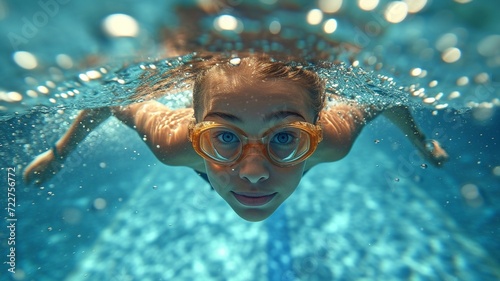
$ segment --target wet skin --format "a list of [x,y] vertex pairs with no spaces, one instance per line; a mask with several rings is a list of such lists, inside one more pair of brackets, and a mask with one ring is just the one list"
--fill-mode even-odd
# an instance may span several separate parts
[[[91,109],[80,112],[70,128],[57,142],[53,148],[37,156],[26,168],[23,175],[26,183],[43,184],[59,171],[67,157],[90,132],[109,117],[113,115],[136,131],[143,139],[158,159],[166,165],[189,167],[196,171],[206,173],[213,187],[238,215],[249,221],[260,221],[271,215],[296,189],[304,172],[321,163],[338,161],[347,155],[363,126],[382,112],[377,110],[367,115],[364,107],[344,98],[332,96],[332,101],[319,113],[323,135],[323,141],[319,143],[315,152],[305,161],[289,167],[280,167],[275,165],[266,158],[259,143],[251,141],[249,147],[240,160],[232,165],[220,165],[206,160],[197,154],[188,138],[188,126],[194,113],[198,122],[205,121],[213,121],[238,127],[251,139],[260,138],[265,131],[277,125],[298,121],[314,122],[314,113],[309,94],[299,85],[285,79],[265,80],[254,78],[252,67],[242,65],[229,71],[210,70],[201,90],[201,103],[196,112],[192,108],[172,109],[156,101],[148,101],[123,107]],[[436,141],[426,139],[414,121],[408,108],[404,106],[396,106],[383,111],[384,116],[398,126],[411,142],[432,165],[441,166],[449,157]],[[428,141],[432,143],[433,149],[427,149]]]
[[[204,95],[205,99],[203,112],[199,113],[198,120],[209,121],[233,125],[245,131],[250,138],[260,138],[263,132],[274,126],[295,121],[304,121],[313,123],[314,114],[311,109],[309,94],[300,87],[284,80],[256,81],[247,78],[243,83],[234,83],[235,77],[230,76],[219,76],[208,83]],[[270,162],[263,154],[259,144],[255,144],[238,162],[232,165],[222,165],[205,160],[206,173],[212,185],[217,192],[231,207],[238,215],[249,221],[260,221],[271,215],[295,190],[301,179],[307,160],[291,167],[279,167]],[[217,85],[231,85],[222,88]]]

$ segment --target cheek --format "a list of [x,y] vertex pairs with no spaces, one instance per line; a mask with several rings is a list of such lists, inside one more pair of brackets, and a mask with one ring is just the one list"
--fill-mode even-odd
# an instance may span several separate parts
[[[305,163],[301,163],[291,167],[284,168],[276,167],[270,167],[270,178],[267,180],[270,187],[288,197],[297,187],[301,180],[305,167]],[[220,193],[226,191],[231,186],[230,183],[240,180],[237,172],[232,172],[230,167],[214,164],[207,161],[205,164],[207,175],[214,189]]]
[[229,168],[224,166],[215,165],[207,162],[205,165],[206,167],[206,172],[210,182],[216,191],[227,189],[226,188],[228,187],[231,180],[231,175],[229,172]]
[[280,188],[282,193],[291,194],[296,188],[300,182],[304,171],[305,165],[301,164],[286,168],[280,168],[275,170],[273,174],[273,181],[277,183]]
[[289,168],[284,171],[281,171],[276,174],[275,175],[275,181],[283,184],[280,184],[283,193],[291,194],[296,189],[300,182],[304,169],[302,168],[297,169],[297,168]]
[[298,164],[294,166],[285,168],[280,168],[280,170],[276,172],[284,179],[282,180],[291,181],[300,181],[301,178],[304,173],[304,170],[306,166],[305,161],[303,162]]

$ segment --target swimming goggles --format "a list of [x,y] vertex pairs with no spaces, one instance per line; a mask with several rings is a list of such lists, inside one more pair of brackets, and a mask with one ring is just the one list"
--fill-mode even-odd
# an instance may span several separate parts
[[254,147],[259,147],[259,151],[269,160],[274,164],[281,167],[285,167],[295,165],[305,160],[313,154],[318,144],[322,139],[322,126],[300,121],[279,125],[271,128],[264,133],[261,138],[249,138],[247,134],[239,128],[231,125],[208,121],[197,123],[193,120],[189,127],[189,139],[192,143],[194,150],[202,157],[209,161],[224,165],[230,165],[236,163]]

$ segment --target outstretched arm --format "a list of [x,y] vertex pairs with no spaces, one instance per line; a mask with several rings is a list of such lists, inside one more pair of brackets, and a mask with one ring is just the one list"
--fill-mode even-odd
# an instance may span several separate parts
[[26,168],[23,175],[25,182],[29,184],[33,183],[39,185],[53,177],[62,167],[62,165],[67,157],[86,136],[94,129],[107,119],[111,114],[110,108],[99,108],[81,111],[76,118],[69,129],[60,140],[56,142],[52,148],[36,157]]
[[384,111],[382,114],[395,124],[421,153],[426,159],[436,166],[440,166],[448,159],[448,155],[436,140],[428,140],[418,127],[407,106],[396,106],[398,107],[393,107]]
[[309,162],[310,167],[323,162],[331,162],[336,161],[347,155],[357,137],[366,123],[370,121],[381,114],[385,116],[391,121],[400,129],[422,154],[426,159],[430,161],[433,165],[440,166],[447,160],[448,156],[445,150],[441,148],[438,142],[434,140],[427,140],[416,124],[408,108],[403,106],[394,107],[383,111],[367,106],[363,106],[354,101],[337,97],[334,101],[329,104],[329,107],[321,112],[321,123],[323,130],[323,140],[319,145],[317,150],[322,153],[315,153]]
[[149,101],[124,107],[102,108],[82,111],[75,120],[70,128],[52,149],[40,155],[25,168],[24,179],[26,183],[34,183],[38,185],[48,180],[60,170],[66,158],[91,131],[113,114],[117,118],[130,127],[136,130],[159,160],[168,165],[179,166],[186,166],[198,170],[202,169],[200,158],[194,151],[188,140],[188,125],[193,113],[192,109],[185,109],[173,110],[155,101]]

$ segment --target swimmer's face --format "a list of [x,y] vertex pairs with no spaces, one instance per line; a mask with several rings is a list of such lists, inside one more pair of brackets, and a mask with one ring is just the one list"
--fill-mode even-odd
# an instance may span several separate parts
[[[206,81],[203,94],[203,109],[196,114],[199,121],[210,121],[235,126],[241,129],[251,138],[259,138],[267,130],[277,125],[298,121],[314,122],[314,113],[312,109],[309,94],[301,87],[283,79],[265,81],[253,78],[249,67],[236,67],[234,72],[219,75],[212,73]],[[222,165],[205,160],[206,170],[209,180],[216,191],[232,208],[241,217],[249,221],[260,221],[270,216],[294,191],[300,182],[307,160],[291,167],[279,167],[269,161],[261,151],[255,151],[249,150],[239,161],[231,165]]]

